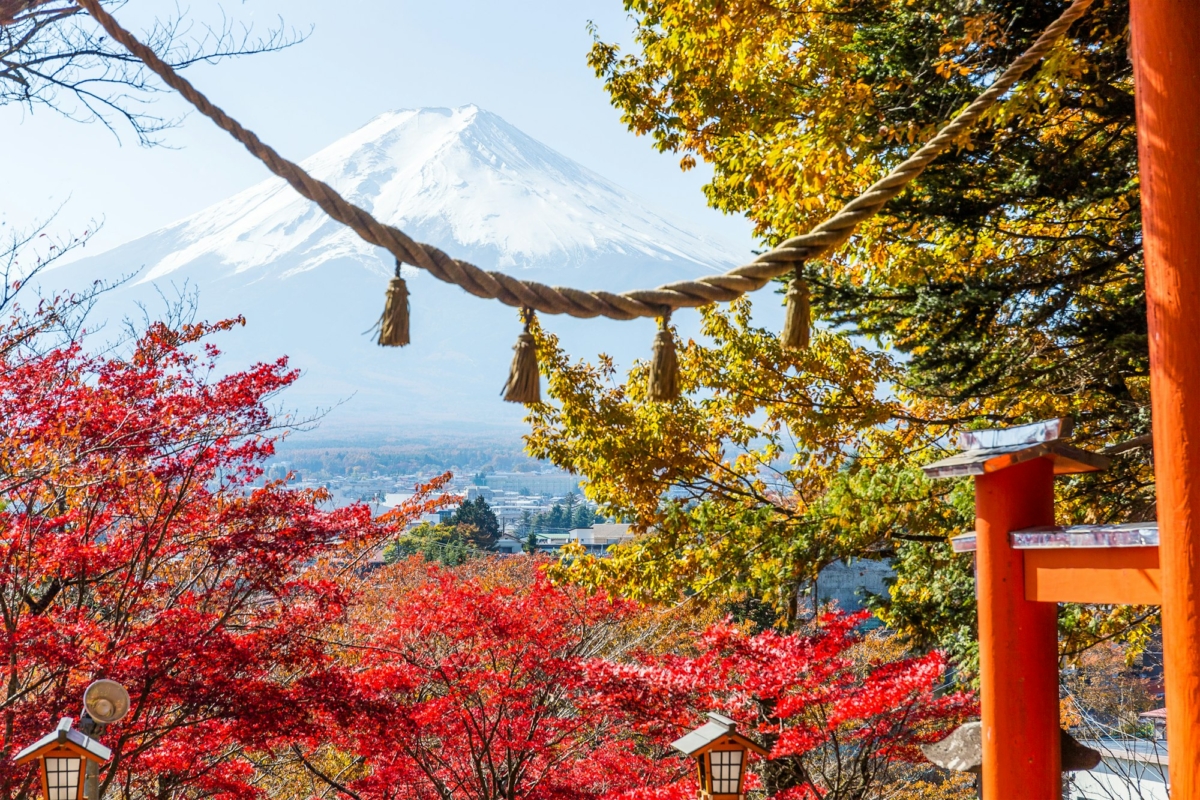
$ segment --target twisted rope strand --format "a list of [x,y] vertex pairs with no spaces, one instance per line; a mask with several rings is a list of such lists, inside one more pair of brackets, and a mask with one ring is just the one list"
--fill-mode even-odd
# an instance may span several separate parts
[[230,134],[278,176],[337,221],[353,229],[365,242],[387,249],[398,261],[425,269],[441,281],[452,283],[479,297],[498,300],[510,306],[584,318],[602,316],[619,320],[662,316],[664,307],[671,309],[731,301],[795,269],[799,265],[848,241],[858,224],[876,213],[954,143],[1044,56],[1067,29],[1086,12],[1093,0],[1075,0],[997,80],[915,153],[825,221],[804,234],[792,237],[748,263],[722,274],[666,284],[655,288],[616,293],[549,286],[484,269],[451,257],[433,245],[417,242],[395,227],[384,224],[280,154],[224,112],[122,26],[95,0],[76,0],[115,39],[206,116]]

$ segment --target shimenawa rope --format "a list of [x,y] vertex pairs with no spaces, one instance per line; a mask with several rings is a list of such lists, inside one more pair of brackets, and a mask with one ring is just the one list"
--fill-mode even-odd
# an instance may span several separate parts
[[387,249],[399,262],[414,265],[481,298],[495,299],[523,310],[588,318],[602,316],[620,320],[663,316],[664,310],[730,301],[765,284],[846,241],[860,222],[870,217],[921,173],[927,165],[948,148],[1049,51],[1060,36],[1084,13],[1094,0],[1075,0],[997,80],[915,153],[825,221],[804,234],[790,238],[749,263],[722,274],[621,293],[586,291],[523,280],[452,258],[436,247],[415,241],[396,228],[384,224],[281,155],[215,105],[105,11],[98,0],[76,0],[116,40],[205,115],[240,142],[277,175],[336,220],[352,228],[364,241]]

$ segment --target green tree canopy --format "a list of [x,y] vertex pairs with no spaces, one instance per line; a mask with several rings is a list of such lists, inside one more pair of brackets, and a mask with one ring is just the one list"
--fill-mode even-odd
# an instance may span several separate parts
[[[805,265],[818,316],[904,354],[903,386],[931,404],[927,414],[955,423],[1007,424],[1060,414],[1076,416],[1078,440],[1097,447],[1148,433],[1147,349],[1132,74],[1127,54],[1127,1],[1099,0],[1036,72],[989,114],[961,149],[943,156],[828,262]],[[597,38],[589,59],[631,129],[652,135],[656,148],[679,154],[684,169],[703,159],[715,173],[704,190],[714,208],[748,215],[766,245],[803,231],[904,158],[1020,53],[1067,5],[1059,0],[784,0],[774,3],[625,0],[636,26],[636,52],[626,54]],[[1073,483],[1088,501],[1074,513],[1119,520],[1153,513],[1149,453],[1138,450],[1104,478]]]
[[464,501],[449,517],[446,524],[461,528],[464,538],[477,548],[485,550],[493,548],[500,536],[500,527],[498,519],[484,498],[480,496],[473,500]]
[[[972,525],[969,483],[928,484],[917,467],[941,455],[953,429],[1007,425],[1060,415],[1076,417],[1077,443],[1096,450],[1148,432],[1147,360],[1131,68],[1126,55],[1128,9],[1125,0],[1099,0],[1034,74],[1002,101],[956,151],[946,154],[838,252],[801,270],[813,292],[819,330],[809,351],[792,354],[750,323],[748,303],[703,310],[706,341],[684,343],[680,355],[684,399],[670,405],[647,403],[644,394],[645,364],[634,367],[628,386],[616,381],[610,362],[575,364],[541,333],[554,404],[533,409],[530,451],[586,477],[585,490],[606,514],[632,519],[641,537],[610,560],[575,558],[563,573],[648,598],[757,597],[793,619],[797,592],[813,573],[837,558],[895,556],[900,578],[878,613],[913,640],[969,651],[973,615],[969,564],[939,541]],[[894,166],[974,96],[1066,7],[1066,2],[907,0],[625,0],[635,26],[634,49],[626,54],[598,36],[589,59],[631,129],[651,136],[657,149],[679,155],[684,170],[704,160],[714,172],[705,194],[716,209],[748,215],[765,246],[806,230]],[[1059,482],[1062,521],[1124,522],[1153,513],[1153,481],[1149,452],[1133,448],[1107,473]],[[1138,610],[1071,609],[1064,616],[1074,637],[1118,630]]]
[[580,503],[575,509],[572,520],[572,527],[579,529],[592,527],[596,521],[596,516],[593,508],[585,503]]
[[448,566],[458,566],[471,559],[485,554],[467,537],[464,527],[443,524],[435,525],[422,523],[386,545],[382,551],[385,564],[392,564],[414,555],[420,555],[427,562],[439,563]]

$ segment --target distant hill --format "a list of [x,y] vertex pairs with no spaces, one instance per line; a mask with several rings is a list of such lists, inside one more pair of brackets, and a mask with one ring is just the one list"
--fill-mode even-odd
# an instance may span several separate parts
[[[48,272],[41,281],[48,288],[70,288],[140,270],[136,280],[113,293],[99,308],[100,316],[119,317],[140,303],[160,308],[159,292],[170,295],[185,284],[199,290],[201,316],[208,319],[243,314],[248,326],[219,340],[230,366],[287,355],[306,374],[284,399],[286,406],[302,411],[337,405],[322,424],[327,432],[357,433],[491,427],[515,429],[522,410],[498,400],[519,326],[515,310],[470,296],[417,270],[405,270],[411,293],[413,345],[401,350],[379,348],[367,332],[381,312],[384,290],[395,265],[389,254],[364,243],[277,179],[268,180],[177,223],[113,249]],[[638,288],[727,268],[746,254],[656,213],[622,189],[474,105],[460,108],[387,112],[303,162],[307,170],[383,220],[460,258],[546,283],[615,290]],[[556,317],[544,320],[581,357],[605,351],[625,361],[648,354],[654,323],[568,320]]]

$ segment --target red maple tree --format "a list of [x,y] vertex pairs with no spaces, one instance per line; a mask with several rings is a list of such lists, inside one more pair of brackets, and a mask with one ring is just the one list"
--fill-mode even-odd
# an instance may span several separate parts
[[0,657],[3,667],[0,796],[19,799],[39,794],[34,769],[14,766],[10,755],[52,729],[60,716],[78,716],[83,687],[97,677],[113,678],[130,689],[132,712],[101,737],[115,752],[101,779],[109,797],[258,796],[248,752],[276,746],[304,721],[303,686],[334,662],[328,647],[311,636],[344,616],[348,597],[340,583],[314,574],[314,566],[370,548],[429,503],[430,486],[387,524],[374,521],[365,505],[325,511],[323,492],[294,490],[279,482],[260,485],[262,461],[271,455],[279,430],[265,403],[297,378],[284,359],[216,378],[216,351],[207,338],[238,323],[153,325],[125,345],[99,353],[88,352],[77,338],[79,307],[58,300],[0,326]]
[[423,564],[414,558],[371,578],[382,599],[347,633],[346,670],[340,682],[322,686],[322,695],[332,699],[328,721],[310,741],[311,748],[330,742],[362,760],[357,779],[338,784],[339,791],[353,798],[490,799],[595,797],[660,780],[665,773],[656,748],[628,748],[634,734],[618,718],[589,712],[584,662],[595,656],[618,650],[638,636],[635,605],[550,585],[526,559],[448,569]]
[[[590,800],[603,797],[691,795],[692,766],[667,746],[707,710],[726,711],[771,748],[771,760],[757,766],[764,790],[779,797],[858,798],[921,739],[936,738],[969,708],[970,698],[932,695],[943,665],[937,655],[868,665],[858,654],[857,617],[834,617],[808,635],[756,634],[726,625],[672,647],[650,647],[660,613],[544,580],[531,560],[486,560],[451,571],[407,563],[364,576],[356,559],[436,502],[433,484],[388,519],[374,520],[365,506],[326,510],[323,493],[261,480],[261,463],[272,454],[279,428],[266,403],[296,378],[283,359],[219,378],[209,337],[235,325],[154,324],[121,349],[89,353],[63,320],[72,309],[53,303],[0,327],[0,661],[4,666],[2,755],[9,756],[78,711],[82,687],[95,678],[108,677],[130,687],[134,708],[102,737],[115,754],[100,776],[109,798],[259,797],[287,783],[270,764],[301,765],[318,793],[366,800],[389,798],[501,800]],[[37,794],[34,771],[0,757],[0,795],[16,800]]]
[[702,711],[724,710],[771,748],[770,760],[758,765],[757,785],[775,797],[861,798],[887,780],[889,765],[919,757],[915,744],[938,739],[973,709],[973,699],[964,695],[934,696],[945,664],[939,654],[870,664],[863,659],[862,615],[828,617],[809,635],[753,634],[723,623],[684,644],[694,655],[644,653],[655,612],[569,587],[555,587],[539,576],[515,582],[422,565],[416,579],[412,562],[392,568],[404,576],[351,634],[343,679],[323,689],[337,699],[321,731],[334,733],[334,747],[357,758],[349,779],[337,780],[308,763],[314,773],[347,797],[498,800],[577,800],[606,797],[694,798],[694,766],[668,744],[702,721]]
[[[768,630],[754,635],[731,623],[713,626],[696,643],[697,654],[647,657],[624,663],[596,659],[587,666],[600,708],[638,720],[644,734],[664,741],[701,722],[703,711],[717,710],[740,722],[740,732],[758,739],[769,751],[769,757],[758,765],[755,783],[769,798],[855,800],[873,797],[892,779],[896,765],[925,762],[917,745],[938,740],[977,711],[974,696],[960,692],[938,694],[946,663],[941,653],[933,652],[922,656],[888,660],[859,630],[869,614],[827,614],[811,631],[789,634]],[[695,777],[681,768],[682,780],[666,788],[674,797],[695,797]],[[665,793],[660,787],[649,794],[660,799]]]

